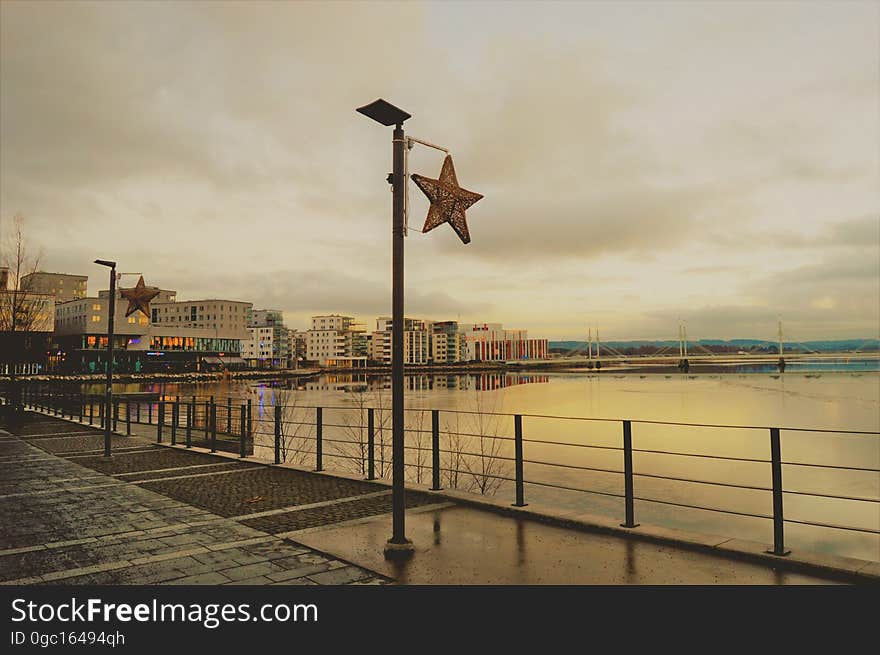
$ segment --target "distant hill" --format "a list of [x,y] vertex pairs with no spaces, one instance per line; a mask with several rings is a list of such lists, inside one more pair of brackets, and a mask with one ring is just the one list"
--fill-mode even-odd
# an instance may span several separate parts
[[[880,350],[880,339],[858,339],[823,340],[800,342],[783,342],[783,350],[828,352],[843,351],[873,351]],[[762,351],[767,350],[776,351],[778,347],[775,341],[752,339],[734,339],[728,340],[712,339],[688,340],[690,350],[699,345],[711,350],[725,351],[750,350]],[[635,340],[631,341],[602,341],[601,346],[611,348],[628,354],[636,351],[678,347],[678,340]],[[588,341],[549,341],[550,350],[556,352],[566,352],[576,349],[587,349]]]

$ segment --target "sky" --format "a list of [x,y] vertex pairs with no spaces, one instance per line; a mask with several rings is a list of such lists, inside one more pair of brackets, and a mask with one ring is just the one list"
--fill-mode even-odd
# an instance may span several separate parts
[[[689,338],[775,338],[779,315],[790,340],[880,337],[880,3],[872,2],[266,2],[5,2],[0,3],[0,230],[7,234],[17,213],[43,270],[89,275],[90,293],[106,287],[106,269],[90,263],[96,258],[115,259],[123,273],[143,273],[147,284],[178,290],[178,299],[229,298],[284,311],[288,326],[304,329],[315,313],[350,313],[369,325],[390,312],[391,232],[391,132],[354,111],[380,96],[412,114],[406,134],[450,148],[461,186],[486,196],[467,211],[472,243],[463,245],[448,225],[421,234],[428,201],[412,183],[406,258],[406,314],[431,319],[499,323],[550,339],[585,339],[589,327],[606,339],[677,338],[678,320],[687,321]],[[416,145],[410,155],[409,172],[437,177],[443,153]]]

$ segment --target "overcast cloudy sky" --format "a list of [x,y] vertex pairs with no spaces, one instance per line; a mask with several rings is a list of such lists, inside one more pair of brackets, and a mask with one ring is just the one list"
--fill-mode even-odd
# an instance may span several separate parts
[[[0,5],[0,215],[4,232],[19,212],[47,270],[88,274],[91,292],[105,287],[106,270],[90,263],[97,257],[117,259],[122,272],[142,271],[147,283],[178,290],[180,298],[223,297],[284,310],[292,327],[305,327],[310,314],[351,313],[368,322],[390,310],[390,132],[353,111],[380,96],[409,111],[408,134],[451,147],[461,185],[485,195],[468,213],[472,243],[464,247],[448,226],[407,238],[407,314],[441,320],[496,321],[553,339],[585,337],[587,326],[599,326],[603,339],[674,338],[682,317],[692,338],[773,337],[779,313],[791,338],[878,337],[880,318],[880,3],[451,2],[99,3],[3,1]],[[410,171],[436,177],[443,159],[438,152],[417,147],[410,159]],[[420,229],[428,204],[413,185],[411,224]]]

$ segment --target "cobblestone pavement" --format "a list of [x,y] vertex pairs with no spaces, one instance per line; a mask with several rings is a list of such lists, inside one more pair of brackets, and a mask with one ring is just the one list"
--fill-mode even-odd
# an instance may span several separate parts
[[[32,412],[20,435],[0,434],[0,584],[385,584],[390,579],[304,546],[291,539],[291,532],[379,515],[390,511],[390,491],[379,485],[266,466],[191,451],[158,447],[142,437],[113,437],[113,458],[103,458],[103,434],[84,425]],[[430,504],[431,496],[410,493],[409,506]]]

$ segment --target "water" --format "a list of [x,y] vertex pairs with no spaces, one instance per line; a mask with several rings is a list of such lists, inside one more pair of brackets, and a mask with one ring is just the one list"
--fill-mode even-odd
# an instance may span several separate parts
[[[880,436],[796,431],[792,429],[880,431],[880,374],[869,369],[799,372],[790,368],[785,374],[725,373],[622,374],[604,370],[601,374],[491,374],[407,377],[408,478],[430,484],[431,414],[417,409],[466,410],[470,415],[441,411],[440,426],[443,468],[459,469],[459,473],[444,472],[443,484],[513,499],[513,484],[500,478],[513,477],[512,454],[513,418],[495,413],[633,420],[634,449],[769,460],[769,427],[781,427],[782,461],[880,469]],[[327,470],[361,471],[367,406],[376,407],[377,474],[390,476],[390,381],[386,378],[342,375],[324,375],[305,382],[119,385],[118,390],[253,399],[258,456],[271,457],[273,439],[272,406],[279,400],[284,406],[286,459],[313,466],[315,406],[323,406],[324,465]],[[765,488],[770,486],[770,464],[635,452],[635,497],[739,512],[728,515],[639,499],[635,505],[636,521],[769,543],[772,539],[772,521],[740,514],[772,515],[770,492],[665,479],[671,477]],[[622,494],[623,476],[603,471],[551,466],[546,463],[611,471],[622,470],[622,453],[617,450],[582,446],[621,447],[622,424],[617,421],[571,420],[527,416],[523,419],[526,501],[623,519],[623,500],[610,494]],[[801,495],[808,493],[880,498],[880,473],[826,469],[785,464],[783,478],[785,493],[785,519],[880,529],[880,511],[876,503]],[[796,548],[880,560],[880,539],[875,535],[786,522],[786,545]],[[660,421],[759,427],[721,428],[657,425],[638,421]],[[593,494],[558,487],[585,488]]]

